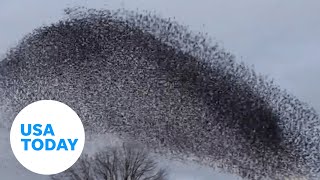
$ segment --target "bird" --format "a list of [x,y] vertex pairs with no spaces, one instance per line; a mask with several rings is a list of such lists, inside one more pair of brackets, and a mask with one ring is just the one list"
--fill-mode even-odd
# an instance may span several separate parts
[[37,28],[21,40],[19,44],[10,50],[0,63],[0,113],[4,126],[9,127],[19,110],[31,103],[40,100],[56,100],[66,104],[76,111],[83,122],[86,133],[111,133],[127,141],[138,143],[164,156],[172,156],[179,159],[186,159],[186,155],[192,155],[198,163],[221,169],[247,179],[281,179],[297,177],[317,178],[320,170],[319,133],[315,126],[319,126],[319,118],[316,111],[287,92],[243,64],[237,62],[236,57],[216,44],[211,44],[206,35],[193,32],[177,22],[159,17],[150,13],[145,14],[123,10],[68,10],[67,18],[53,24]]

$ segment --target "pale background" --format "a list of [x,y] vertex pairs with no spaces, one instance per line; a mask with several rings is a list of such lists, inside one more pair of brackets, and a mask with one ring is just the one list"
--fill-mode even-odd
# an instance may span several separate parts
[[[218,42],[226,49],[236,55],[238,61],[243,61],[250,65],[253,65],[256,71],[275,79],[276,83],[320,111],[320,86],[319,82],[320,72],[320,1],[316,0],[303,1],[299,0],[233,0],[135,0],[105,0],[75,1],[13,0],[0,0],[0,57],[3,57],[8,48],[14,47],[23,36],[37,27],[54,22],[63,16],[63,8],[81,5],[88,7],[113,9],[118,8],[148,10],[156,13],[164,17],[174,17],[178,21],[196,31],[207,32],[209,36]],[[182,163],[170,162],[171,175],[172,179],[194,180],[225,179],[235,179],[212,172],[209,168],[192,165],[182,165]],[[4,130],[0,129],[2,131],[0,151],[0,162],[4,159],[8,161],[8,165],[0,165],[0,174],[6,173],[11,176],[15,176],[7,169],[18,168],[23,168],[18,165],[9,165],[11,155],[2,154],[11,149],[5,149],[6,139]],[[12,157],[12,161],[16,160]]]

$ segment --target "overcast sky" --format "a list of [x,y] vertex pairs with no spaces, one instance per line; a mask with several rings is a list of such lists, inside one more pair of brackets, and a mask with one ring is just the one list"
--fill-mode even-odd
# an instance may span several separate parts
[[[53,1],[35,0],[31,1],[11,0],[0,0],[0,54],[4,54],[9,47],[13,47],[22,37],[36,27],[56,21],[63,16],[63,8],[78,5],[99,8],[108,8],[112,9],[122,7],[135,10],[136,9],[153,11],[164,17],[175,17],[177,21],[189,26],[196,31],[207,32],[213,39],[217,41],[226,49],[236,55],[238,61],[244,61],[250,65],[254,65],[256,71],[275,79],[276,83],[288,90],[302,100],[309,103],[320,112],[320,79],[320,1],[316,0],[243,0],[239,1],[223,0],[135,0],[127,0],[123,1],[117,0],[91,1]],[[209,175],[205,177],[198,176],[192,179],[208,179]],[[190,169],[179,173],[190,173]],[[199,174],[199,170],[194,170],[194,174]]]
[[239,1],[223,0],[130,0],[90,0],[90,2],[78,0],[70,1],[55,1],[33,0],[29,1],[9,0],[1,0],[0,5],[0,54],[5,52],[7,48],[12,46],[27,33],[36,27],[55,21],[62,16],[62,9],[66,7],[71,7],[75,5],[83,5],[88,7],[105,8],[114,8],[123,7],[127,9],[137,9],[154,11],[164,17],[174,17],[180,22],[197,31],[207,32],[210,36],[222,44],[228,50],[236,55],[238,60],[244,61],[254,66],[257,71],[270,76],[276,80],[276,82],[303,100],[314,106],[319,112],[320,108],[320,97],[318,93],[320,89],[319,81],[320,73],[320,1],[316,0],[309,0],[305,1],[299,0],[243,0]]

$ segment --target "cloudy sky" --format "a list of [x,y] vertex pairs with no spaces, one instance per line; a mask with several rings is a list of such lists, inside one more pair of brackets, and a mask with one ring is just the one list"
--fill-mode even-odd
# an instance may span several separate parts
[[[304,101],[310,104],[320,112],[320,79],[320,4],[319,0],[310,0],[306,1],[298,0],[243,0],[239,1],[223,0],[125,0],[115,0],[61,1],[54,1],[34,0],[30,1],[12,0],[1,0],[0,5],[0,58],[5,53],[7,49],[14,46],[23,36],[37,27],[54,22],[63,16],[63,8],[81,5],[88,7],[113,9],[120,8],[146,10],[152,11],[164,17],[174,17],[178,21],[196,31],[205,32],[226,49],[236,55],[238,61],[243,61],[250,65],[253,65],[256,71],[275,79],[275,82]],[[176,174],[188,176],[192,179],[209,179],[210,173],[205,168],[193,167],[186,170],[186,168],[176,168]]]

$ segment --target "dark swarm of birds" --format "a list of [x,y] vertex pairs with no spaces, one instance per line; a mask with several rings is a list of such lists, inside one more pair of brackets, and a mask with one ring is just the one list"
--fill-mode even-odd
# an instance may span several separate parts
[[194,161],[222,171],[236,174],[245,179],[277,179],[296,178],[315,179],[319,178],[320,164],[319,138],[320,120],[314,109],[279,87],[269,79],[255,72],[244,64],[236,61],[234,56],[210,40],[206,34],[191,32],[188,28],[172,20],[163,18],[148,12],[140,13],[123,10],[114,11],[75,8],[66,10],[66,18],[53,24],[39,28],[29,34],[15,47],[10,49],[0,64],[0,115],[6,120],[5,125],[9,127],[17,113],[28,104],[37,100],[50,99],[65,103],[74,109],[83,121],[87,133],[113,133],[128,141],[135,141],[144,145],[152,152],[181,159]]

